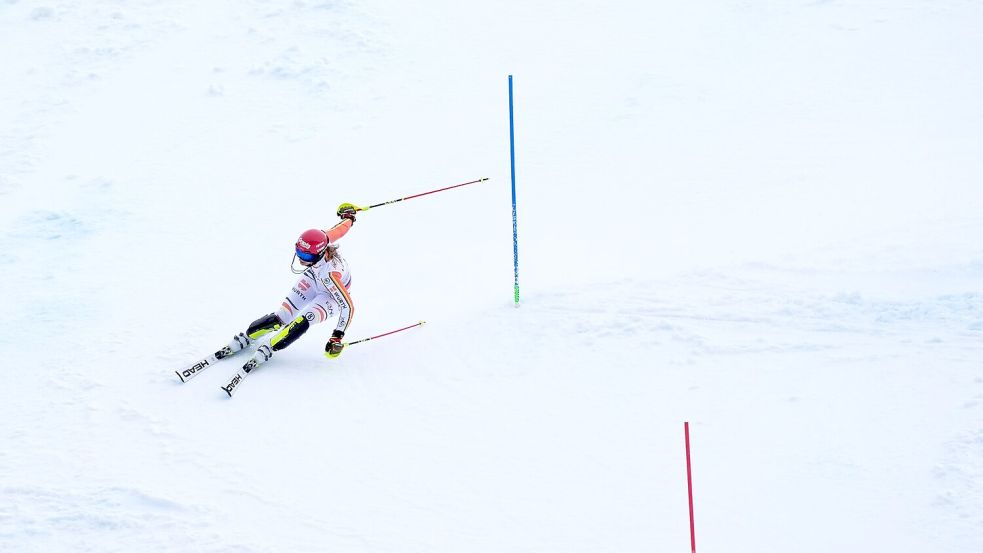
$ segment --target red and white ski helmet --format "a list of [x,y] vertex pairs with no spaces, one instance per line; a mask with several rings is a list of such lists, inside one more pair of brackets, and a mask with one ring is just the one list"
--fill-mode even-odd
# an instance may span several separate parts
[[310,229],[303,232],[298,239],[295,245],[296,254],[302,263],[309,264],[317,263],[322,258],[328,246],[328,239],[325,233],[319,229]]

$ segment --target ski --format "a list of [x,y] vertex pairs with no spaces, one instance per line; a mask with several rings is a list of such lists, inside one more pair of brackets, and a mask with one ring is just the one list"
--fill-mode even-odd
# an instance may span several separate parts
[[237,350],[233,350],[231,344],[223,347],[213,354],[202,359],[182,370],[174,371],[182,382],[186,382],[193,378],[209,367],[215,364],[219,361],[235,354],[249,346],[249,339],[243,334],[235,335],[233,344],[237,346]]
[[229,398],[232,398],[233,394],[237,391],[239,386],[248,375],[258,364],[256,359],[252,358],[240,369],[237,370],[235,374],[226,385],[221,387],[223,391],[224,391],[228,394]]
[[232,354],[230,348],[226,347],[216,353],[204,358],[184,369],[175,372],[181,380],[182,382],[186,382],[193,378],[209,367],[215,364],[227,355],[218,355],[228,350],[229,350],[228,354]]
[[272,358],[273,352],[271,348],[268,344],[263,344],[258,347],[256,352],[236,373],[225,386],[221,387],[228,395],[231,398],[248,374],[259,365],[264,363]]

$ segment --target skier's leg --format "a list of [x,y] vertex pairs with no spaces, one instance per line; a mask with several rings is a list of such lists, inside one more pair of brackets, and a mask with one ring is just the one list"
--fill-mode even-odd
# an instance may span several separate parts
[[314,285],[312,278],[305,273],[292,289],[275,312],[264,315],[250,324],[245,335],[250,341],[254,341],[267,334],[278,331],[287,326],[296,318],[298,313],[305,309],[311,302],[314,296],[310,293]]
[[276,312],[267,314],[251,323],[247,329],[246,336],[250,340],[254,341],[267,334],[278,331],[287,326],[314,300],[314,281],[306,272],[298,281],[281,303]]
[[284,349],[295,341],[309,329],[310,324],[307,318],[303,314],[295,319],[288,325],[274,335],[270,342],[270,345],[273,351],[278,351]]
[[246,373],[250,372],[254,368],[272,358],[273,352],[283,349],[295,341],[306,332],[310,325],[307,319],[302,315],[293,320],[289,324],[280,327],[263,342],[257,349],[253,356],[243,367]]
[[243,333],[237,333],[228,344],[214,354],[217,360],[234,354],[246,348],[250,345],[251,341],[247,335]]
[[245,333],[240,332],[231,339],[229,343],[215,353],[216,359],[221,359],[232,355],[247,348],[255,341],[261,337],[269,333],[280,329],[284,324],[280,319],[276,313],[271,313],[261,317],[250,324]]
[[328,294],[320,294],[308,303],[304,312],[282,327],[277,329],[270,337],[268,342],[260,345],[256,352],[247,364],[249,370],[267,361],[273,356],[273,352],[284,349],[293,343],[309,329],[311,325],[323,322],[334,315],[335,310],[334,303]]
[[311,325],[321,323],[334,315],[334,304],[329,294],[318,294],[306,307],[305,311],[294,319],[285,327],[277,332],[270,341],[270,345],[273,351],[278,351],[284,349],[295,341],[309,329]]
[[285,326],[293,321],[299,316],[305,313],[308,307],[317,297],[317,289],[315,285],[316,281],[312,271],[310,270],[304,273],[281,303],[275,314]]
[[279,317],[277,313],[271,313],[261,317],[250,324],[246,334],[249,339],[255,340],[270,332],[278,330],[286,323]]

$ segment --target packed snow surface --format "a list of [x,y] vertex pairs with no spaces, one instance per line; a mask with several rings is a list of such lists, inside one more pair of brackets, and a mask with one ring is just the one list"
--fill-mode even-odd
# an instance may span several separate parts
[[[702,552],[983,552],[983,56],[983,4],[958,0],[627,2],[70,1],[5,0],[0,5],[0,384],[0,552],[194,552],[543,553],[690,551],[683,422],[690,422],[697,549]],[[334,224],[337,204],[382,202],[483,177],[491,180],[362,212],[341,247],[354,273],[352,340],[426,320],[422,327],[350,347],[335,361],[321,355],[332,324],[319,325],[248,378],[233,400],[219,389],[247,357],[234,356],[183,385],[173,372],[214,351],[258,317],[275,310],[296,279],[287,268],[299,232]],[[514,76],[521,307],[514,309],[507,77]]]

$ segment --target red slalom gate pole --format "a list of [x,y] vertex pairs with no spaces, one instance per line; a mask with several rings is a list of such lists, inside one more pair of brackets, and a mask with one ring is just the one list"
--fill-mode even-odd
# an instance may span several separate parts
[[688,421],[684,423],[686,458],[687,477],[689,504],[690,529],[691,539],[691,547],[692,553],[696,553],[694,512],[691,463],[689,425]]

